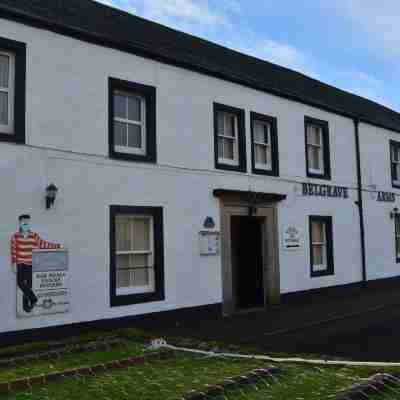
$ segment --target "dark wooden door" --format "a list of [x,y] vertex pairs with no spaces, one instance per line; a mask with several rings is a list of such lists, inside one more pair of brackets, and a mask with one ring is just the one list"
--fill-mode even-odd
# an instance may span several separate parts
[[262,247],[262,219],[254,217],[238,216],[233,216],[231,225],[232,233],[232,255],[234,258],[235,272],[234,270],[236,291],[236,307],[240,309],[247,309],[260,307],[264,306],[263,264]]

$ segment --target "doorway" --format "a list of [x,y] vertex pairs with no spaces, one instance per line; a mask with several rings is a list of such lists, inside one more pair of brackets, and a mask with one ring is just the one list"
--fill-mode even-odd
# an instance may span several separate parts
[[235,294],[235,308],[238,310],[245,310],[258,308],[262,308],[264,304],[263,263],[262,238],[262,218],[243,216],[231,216],[231,243],[233,275],[233,279]]
[[235,198],[226,197],[221,200],[221,243],[223,314],[227,316],[239,312],[246,312],[266,307],[275,304],[279,304],[280,298],[280,289],[278,248],[277,218],[276,207],[272,204],[258,205],[256,212],[250,213],[248,203]]

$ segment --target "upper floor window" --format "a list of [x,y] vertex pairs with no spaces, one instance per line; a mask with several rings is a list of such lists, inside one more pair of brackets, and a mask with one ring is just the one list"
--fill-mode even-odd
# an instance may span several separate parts
[[216,168],[221,169],[234,170],[244,172],[246,169],[246,164],[245,143],[244,110],[214,103],[214,132],[215,154],[215,162]]
[[155,111],[156,103],[156,89],[152,87],[110,78],[110,105],[109,128],[110,132],[109,136],[110,154],[111,157],[135,161],[156,162],[156,139],[155,134],[156,115]]
[[111,206],[110,213],[111,241],[110,245],[111,259],[111,305],[113,306],[160,300],[164,299],[163,241],[162,207]]
[[400,142],[398,142],[391,140],[390,142],[391,164],[391,170],[392,186],[400,188]]
[[279,174],[278,157],[277,125],[276,118],[251,112],[252,145],[252,161],[253,173],[277,176]]
[[309,224],[310,236],[310,254],[311,276],[319,276],[334,274],[333,257],[332,228],[332,221],[331,217],[317,216],[310,216]]
[[307,176],[309,177],[323,179],[331,179],[330,160],[329,137],[329,130],[327,122],[308,117],[305,117],[305,129],[306,151],[306,160]]
[[15,93],[14,88],[15,62],[14,53],[0,51],[0,132],[8,134],[14,133],[14,116],[13,109]]
[[21,143],[25,143],[25,86],[26,64],[26,44],[13,41],[8,39],[0,38],[0,140],[4,141]]

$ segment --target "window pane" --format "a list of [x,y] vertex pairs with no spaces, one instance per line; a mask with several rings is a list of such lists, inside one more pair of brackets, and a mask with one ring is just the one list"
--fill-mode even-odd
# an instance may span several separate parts
[[224,135],[224,118],[225,114],[222,112],[218,112],[217,115],[217,130],[218,134]]
[[307,142],[308,144],[321,145],[321,142],[322,130],[320,127],[313,125],[308,125],[307,128]]
[[308,158],[309,168],[316,170],[320,170],[321,169],[320,160],[320,155],[321,149],[317,147],[312,146],[308,146]]
[[0,90],[0,124],[7,125],[8,125],[8,93],[2,92]]
[[258,145],[256,143],[255,148],[255,160],[257,164],[267,164],[268,162],[267,155],[266,146]]
[[115,93],[114,96],[114,117],[116,117],[126,119],[127,117],[127,101],[126,96],[124,96],[120,94]]
[[7,88],[9,87],[9,79],[10,61],[9,57],[5,55],[0,55],[0,87]]
[[[138,251],[146,251],[150,250],[150,219],[135,219],[134,224],[134,246],[133,250]],[[135,265],[136,266],[145,266],[143,265]]]
[[116,146],[127,146],[127,124],[118,122],[114,122],[114,141]]
[[225,130],[224,134],[227,136],[235,137],[236,136],[235,127],[236,117],[233,115],[229,114],[225,114]]
[[269,125],[266,123],[262,122],[258,122],[256,121],[254,125],[254,140],[257,142],[269,144]]
[[132,238],[132,219],[121,217],[116,217],[116,247],[117,251],[130,251],[133,249]]
[[128,119],[134,121],[141,121],[141,99],[137,97],[132,96],[128,96]]
[[400,217],[396,216],[395,219],[395,231],[396,235],[400,235]]
[[325,224],[320,222],[313,221],[312,223],[311,221],[311,229],[312,243],[320,243],[324,242],[325,235],[324,234],[324,230]]
[[147,254],[134,254],[133,257],[134,267],[137,268],[146,268],[150,266],[149,263],[149,257],[151,257]]
[[223,149],[224,153],[223,158],[230,160],[234,160],[235,159],[234,154],[234,141],[229,139],[223,139]]
[[396,237],[396,257],[400,257],[400,237]]
[[219,158],[223,158],[223,145],[224,139],[222,138],[218,138],[218,156]]
[[392,160],[396,162],[399,162],[400,160],[400,148],[399,148],[396,146],[392,146]]
[[133,279],[131,283],[131,286],[149,286],[150,282],[149,269],[147,268],[142,268],[138,269],[133,270]]
[[141,148],[142,146],[142,138],[141,134],[142,129],[140,125],[129,124],[128,127],[128,146],[130,147]]
[[313,251],[313,265],[324,265],[324,259],[323,255],[324,251],[324,246],[313,245],[312,247]]

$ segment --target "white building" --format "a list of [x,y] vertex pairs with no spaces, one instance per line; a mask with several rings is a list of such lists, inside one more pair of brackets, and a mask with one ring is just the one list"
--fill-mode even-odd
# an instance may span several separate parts
[[[50,0],[3,0],[0,5],[0,172],[1,188],[0,231],[1,333],[9,335],[19,331],[134,316],[177,309],[221,304],[224,314],[279,303],[280,295],[399,276],[400,246],[395,230],[400,182],[400,115],[382,106],[281,67],[224,48],[88,0],[69,0],[66,5]],[[65,313],[17,318],[16,278],[10,267],[10,237],[18,228],[18,215],[31,214],[33,229],[47,239],[64,244],[69,256],[69,310]],[[46,209],[45,188],[53,182],[59,190],[53,207]]]

